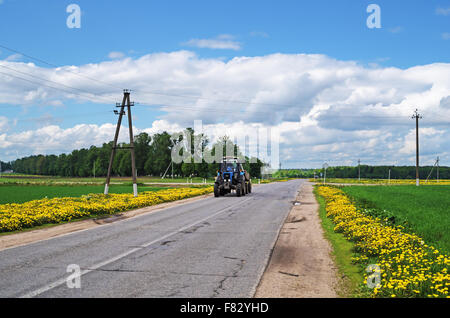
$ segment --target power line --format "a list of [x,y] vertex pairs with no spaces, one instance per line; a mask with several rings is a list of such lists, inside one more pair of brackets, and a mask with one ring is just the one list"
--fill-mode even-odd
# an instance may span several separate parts
[[[154,91],[134,90],[136,92],[140,92],[155,95],[167,96],[172,97],[185,98],[199,100],[207,100],[219,102],[236,103],[255,105],[279,106],[284,107],[296,107],[296,105],[279,104],[269,103],[261,103],[248,101],[234,100],[216,99],[199,96],[193,96],[177,94],[173,94],[161,92]],[[0,48],[2,48],[21,55],[36,61],[55,68],[60,68],[60,66],[36,57],[30,55],[18,50],[0,44]],[[65,71],[76,75],[90,80],[99,83],[122,90],[122,88],[100,80],[87,76],[66,69]]]
[[[79,96],[84,97],[88,99],[92,99],[92,96],[88,96],[84,94],[77,93],[72,91],[69,91],[66,89],[61,88],[52,86],[37,82],[18,76],[3,72],[0,71],[0,75],[1,74],[8,76],[25,81],[33,84],[40,85],[54,89],[58,90],[63,91],[70,94]],[[111,103],[109,100],[108,103]],[[91,94],[94,95],[96,94]]]
[[55,120],[63,118],[85,117],[87,116],[98,115],[102,114],[103,115],[106,113],[111,113],[114,111],[103,111],[99,112],[94,112],[79,114],[75,114],[67,115],[52,117],[45,117],[45,115],[44,115],[40,117],[33,117],[18,119],[14,119],[19,122],[34,121],[41,120],[39,121],[51,120]]
[[298,107],[298,105],[288,104],[281,104],[267,103],[255,102],[239,100],[234,100],[218,99],[199,96],[185,95],[174,94],[164,93],[154,91],[150,91],[134,90],[134,92],[138,92],[150,94],[154,95],[158,95],[172,97],[183,98],[199,100],[205,100],[217,102],[223,102],[232,104],[235,103],[241,104],[256,105],[274,106],[285,107]]
[[46,81],[59,85],[66,87],[70,89],[75,90],[89,94],[94,95],[98,98],[106,100],[101,96],[98,94],[92,93],[92,92],[77,88],[70,86],[51,80],[36,76],[25,72],[19,71],[1,64],[0,63],[0,67],[8,69],[20,74],[45,81]]
[[[40,58],[34,57],[30,55],[15,49],[10,48],[1,44],[0,43],[0,48],[2,48],[21,55],[36,61],[52,67],[59,68],[61,67],[57,65],[46,61]],[[80,74],[70,70],[64,70],[66,71],[76,75],[90,80],[99,83],[112,87],[117,88],[122,90],[123,89],[116,86],[106,82]]]

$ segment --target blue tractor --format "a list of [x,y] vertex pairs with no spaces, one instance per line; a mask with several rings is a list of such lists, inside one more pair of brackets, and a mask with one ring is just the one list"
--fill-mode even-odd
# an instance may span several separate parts
[[252,187],[250,176],[248,172],[244,170],[242,163],[235,157],[224,157],[222,161],[219,165],[218,173],[215,181],[214,188],[214,193],[215,197],[223,196],[230,193],[233,189],[238,197],[251,193]]

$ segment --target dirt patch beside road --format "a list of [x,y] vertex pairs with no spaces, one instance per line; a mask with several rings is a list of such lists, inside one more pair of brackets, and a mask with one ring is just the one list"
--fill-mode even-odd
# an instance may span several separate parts
[[256,298],[308,298],[312,297],[333,298],[338,296],[336,290],[338,284],[337,269],[330,255],[332,248],[324,236],[319,217],[319,206],[314,196],[312,184],[308,182],[303,185],[296,199],[298,203],[294,205],[281,230],[268,265],[255,294]]

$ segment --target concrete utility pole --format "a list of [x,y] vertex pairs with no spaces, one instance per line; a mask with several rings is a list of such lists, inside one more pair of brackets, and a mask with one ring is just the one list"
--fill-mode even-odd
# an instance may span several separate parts
[[[133,193],[136,198],[138,194],[137,189],[137,180],[135,162],[134,141],[132,125],[131,106],[134,106],[134,102],[130,102],[130,91],[125,88],[122,104],[116,104],[116,107],[120,108],[120,111],[114,111],[114,113],[119,115],[118,121],[117,125],[111,153],[106,182],[104,194],[107,195],[109,191],[109,187],[113,162],[115,155],[116,150],[129,149],[131,153],[132,176],[133,180]],[[127,106],[130,143],[130,147],[117,147],[117,143],[121,124],[123,115],[125,115],[125,108]]]
[[323,167],[324,171],[324,175],[323,184],[327,183],[326,182],[326,169],[330,166],[326,163],[324,163]]
[[416,186],[418,186],[420,185],[419,166],[419,119],[420,119],[424,118],[419,114],[417,109],[416,109],[414,114],[411,118],[416,120]]
[[437,160],[437,183],[439,183],[439,162],[440,160],[438,155]]
[[360,183],[361,179],[360,170],[360,165],[361,161],[362,160],[358,159],[358,179]]
[[1,160],[0,163],[0,178],[2,175],[2,169]]
[[388,181],[389,185],[390,184],[391,174],[391,170],[389,167]]
[[437,167],[437,181],[439,184],[439,157],[437,157],[436,161],[427,177],[426,182],[427,184],[428,182],[428,181],[432,174],[434,167]]

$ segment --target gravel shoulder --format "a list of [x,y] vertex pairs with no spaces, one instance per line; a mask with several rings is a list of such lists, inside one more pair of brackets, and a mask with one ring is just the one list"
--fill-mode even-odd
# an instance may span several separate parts
[[325,238],[318,213],[319,206],[314,196],[312,183],[303,183],[296,200],[299,204],[293,206],[281,230],[270,260],[260,282],[255,294],[255,298],[333,298],[338,297],[336,289],[338,285],[337,269],[331,257],[332,248]]

